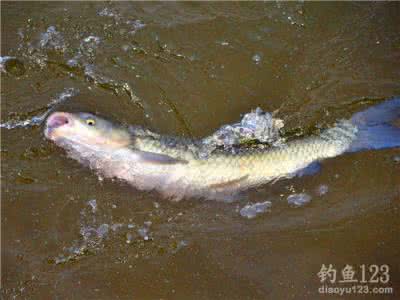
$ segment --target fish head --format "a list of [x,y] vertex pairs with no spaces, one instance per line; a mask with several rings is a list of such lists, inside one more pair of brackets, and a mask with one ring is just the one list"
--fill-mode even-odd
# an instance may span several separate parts
[[81,145],[90,148],[100,148],[104,150],[110,150],[117,149],[128,146],[131,142],[131,136],[126,128],[121,125],[112,122],[90,113],[82,112],[77,113],[59,112],[54,112],[47,118],[44,132],[45,136],[57,144]]

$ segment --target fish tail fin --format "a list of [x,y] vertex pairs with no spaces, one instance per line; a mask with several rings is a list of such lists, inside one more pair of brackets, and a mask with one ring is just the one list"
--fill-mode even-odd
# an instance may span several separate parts
[[380,149],[400,147],[400,98],[392,98],[380,104],[371,107],[363,111],[354,114],[351,119],[352,124],[357,127],[357,133],[355,138],[346,152],[353,152],[371,149]]

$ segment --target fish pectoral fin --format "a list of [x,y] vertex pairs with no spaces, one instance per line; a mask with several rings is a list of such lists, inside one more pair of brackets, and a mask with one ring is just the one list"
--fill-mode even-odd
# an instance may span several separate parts
[[209,185],[210,188],[217,188],[215,189],[222,188],[226,188],[239,187],[237,186],[241,184],[240,183],[246,180],[249,176],[250,175],[246,175],[239,178],[227,181],[222,182]]
[[135,152],[143,162],[147,163],[156,164],[166,165],[179,164],[186,164],[189,162],[186,160],[172,157],[168,155],[151,152],[143,151],[139,150],[135,150]]

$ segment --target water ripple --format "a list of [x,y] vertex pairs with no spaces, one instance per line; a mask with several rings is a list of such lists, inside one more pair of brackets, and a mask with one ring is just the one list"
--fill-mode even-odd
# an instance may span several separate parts
[[50,112],[52,112],[57,105],[66,101],[79,93],[79,90],[74,88],[65,88],[64,91],[59,94],[48,104],[44,107],[26,114],[30,117],[22,120],[18,119],[12,119],[0,124],[0,128],[12,129],[17,128],[31,127],[36,126],[40,126]]

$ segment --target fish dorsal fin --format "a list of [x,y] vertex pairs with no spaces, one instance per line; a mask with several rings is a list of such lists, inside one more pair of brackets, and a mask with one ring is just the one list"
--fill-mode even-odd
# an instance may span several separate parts
[[135,150],[135,153],[139,156],[140,160],[146,163],[156,164],[163,165],[184,164],[188,164],[188,161],[183,159],[177,158],[172,157],[168,155],[151,152],[143,151],[139,150]]

